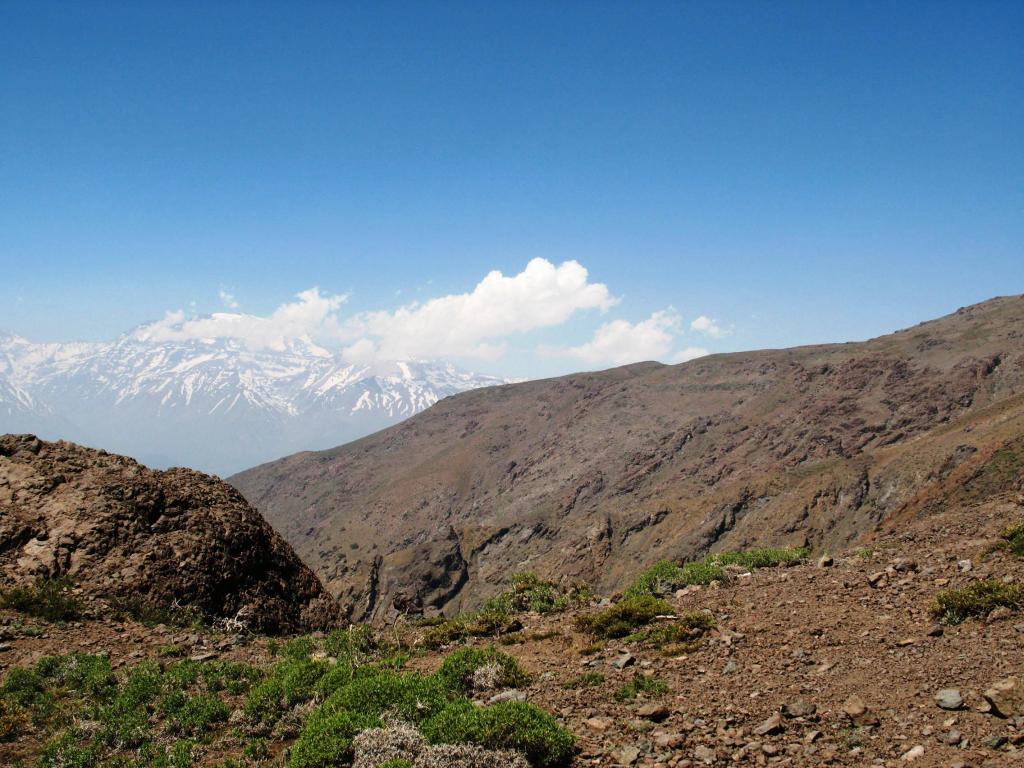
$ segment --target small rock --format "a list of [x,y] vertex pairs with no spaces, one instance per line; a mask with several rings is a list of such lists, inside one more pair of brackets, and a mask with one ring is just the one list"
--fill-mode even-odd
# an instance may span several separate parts
[[640,750],[634,746],[626,746],[619,749],[615,755],[616,760],[623,765],[628,766],[633,765],[638,759],[640,755]]
[[918,564],[914,560],[906,558],[897,558],[892,563],[892,568],[896,571],[902,573],[914,571],[918,571]]
[[673,749],[682,745],[686,738],[680,733],[660,733],[655,735],[654,742],[657,747],[664,749]]
[[887,577],[886,571],[880,571],[869,575],[868,578],[868,583],[871,587],[876,588],[882,585]]
[[973,566],[972,561],[968,559],[958,560],[958,567],[961,572],[970,572]]
[[199,652],[201,653],[192,654],[189,659],[194,662],[202,662],[210,660],[217,658],[218,654],[215,652]]
[[703,745],[700,745],[694,748],[693,756],[698,761],[709,764],[714,762],[717,757],[716,751],[713,749]]
[[739,670],[739,666],[735,660],[730,659],[723,668],[722,673],[726,675],[734,674]]
[[818,568],[831,568],[834,564],[834,560],[832,556],[825,553],[818,561]]
[[985,621],[989,624],[1007,619],[1013,616],[1013,611],[1009,608],[1005,606],[1000,606],[992,610],[987,616]]
[[761,736],[778,733],[783,730],[784,726],[780,713],[776,713],[761,723],[752,730],[754,734]]
[[995,683],[982,694],[991,707],[992,712],[997,715],[1006,718],[1024,714],[1024,680],[1018,677],[1012,676]]
[[518,689],[510,689],[500,692],[491,697],[488,701],[489,704],[493,704],[501,702],[512,701],[521,702],[526,701],[527,698],[526,693]]
[[944,633],[944,627],[940,624],[935,624],[928,630],[927,635],[931,637],[941,637]]
[[668,718],[671,712],[667,706],[652,703],[641,706],[637,711],[638,716],[657,722],[660,722]]
[[870,727],[877,726],[879,722],[877,717],[872,714],[863,700],[858,695],[853,695],[843,704],[843,712],[849,717],[853,724],[859,727]]
[[961,732],[955,729],[952,729],[939,736],[939,740],[947,745],[954,746],[958,745],[963,739]]
[[808,700],[804,699],[796,699],[784,705],[782,711],[785,716],[791,718],[796,718],[800,717],[804,718],[811,717],[816,713],[816,705]]
[[909,762],[916,760],[924,755],[925,751],[924,747],[920,745],[916,745],[902,755],[901,760]]
[[599,732],[604,732],[611,728],[614,722],[611,718],[605,717],[593,717],[588,719],[584,720],[584,725]]
[[982,739],[981,743],[985,746],[993,749],[997,749],[1002,746],[1007,742],[1007,738],[1004,735],[992,734]]
[[939,690],[935,695],[936,704],[941,708],[947,710],[959,710],[963,705],[963,699],[959,690],[948,688]]
[[615,668],[621,670],[636,663],[635,657],[632,654],[625,652],[610,663]]

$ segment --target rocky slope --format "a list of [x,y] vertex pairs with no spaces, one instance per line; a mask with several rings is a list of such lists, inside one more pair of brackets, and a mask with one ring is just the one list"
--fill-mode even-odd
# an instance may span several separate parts
[[63,442],[48,443],[27,435],[0,435],[0,582],[6,587],[69,576],[78,592],[114,607],[122,606],[130,610],[177,610],[193,608],[209,619],[228,619],[254,630],[274,632],[319,626],[336,620],[337,609],[314,574],[299,560],[289,546],[232,487],[212,477],[182,468],[159,473],[129,459]]
[[[1007,297],[960,310],[952,315],[867,342],[711,356],[677,366],[642,364],[601,372],[485,389],[449,398],[394,428],[328,451],[300,454],[241,473],[230,479],[285,537],[357,617],[386,617],[397,612],[455,611],[478,604],[513,570],[579,577],[608,592],[620,587],[642,568],[661,558],[682,559],[721,549],[739,549],[754,543],[807,544],[818,549],[847,545],[885,521],[934,510],[913,505],[952,478],[968,478],[1024,434],[1024,297]],[[1016,480],[1005,478],[972,492],[983,496]]]
[[[1024,560],[994,547],[1003,528],[1024,520],[1024,482],[1018,464],[1014,490],[993,494],[984,502],[962,502],[950,497],[950,489],[981,484],[990,490],[1006,476],[1008,457],[1000,454],[911,505],[910,515],[871,535],[868,547],[833,551],[828,567],[814,559],[796,567],[740,570],[726,583],[687,588],[667,597],[676,617],[703,610],[715,626],[691,648],[679,651],[629,638],[602,640],[577,630],[575,619],[601,610],[594,604],[552,614],[520,613],[522,631],[502,637],[498,649],[515,657],[531,678],[516,689],[482,693],[479,697],[523,698],[554,714],[575,736],[579,748],[572,767],[695,768],[699,766],[897,766],[999,768],[1024,765],[1024,682],[1019,651],[1024,629],[1021,612],[1000,609],[956,625],[939,625],[928,609],[941,590],[965,588],[991,578],[1009,585],[1024,585]],[[0,674],[8,681],[49,656],[76,652],[105,655],[124,680],[144,664],[172,673],[176,665],[191,666],[201,700],[202,682],[224,674],[222,665],[253,665],[257,682],[276,665],[292,664],[298,641],[286,655],[262,637],[201,628],[143,625],[133,621],[87,620],[79,624],[44,623],[0,608]],[[286,708],[270,735],[253,727],[245,693],[214,688],[229,709],[188,744],[189,758],[175,765],[215,765],[228,758],[243,766],[288,765],[297,737],[322,699]],[[77,733],[82,744],[100,725],[85,718],[43,726],[24,721],[20,730],[3,737],[3,695],[18,688],[0,688],[0,765],[33,764],[63,726]],[[405,655],[405,669],[433,673],[455,646]],[[407,649],[432,629],[401,622],[378,635]],[[175,743],[159,730],[160,709],[148,716],[159,745]],[[1000,711],[988,699],[1006,680],[1016,684],[1016,693],[999,695]],[[75,688],[61,692],[71,713],[80,703]],[[495,637],[469,639],[478,649],[495,645]],[[315,663],[331,666],[336,660],[314,652]],[[258,736],[267,736],[261,751],[252,750]],[[940,500],[944,503],[929,514],[917,514]],[[114,744],[137,759],[135,747]],[[638,676],[649,683],[636,692]],[[340,759],[322,765],[348,765]]]

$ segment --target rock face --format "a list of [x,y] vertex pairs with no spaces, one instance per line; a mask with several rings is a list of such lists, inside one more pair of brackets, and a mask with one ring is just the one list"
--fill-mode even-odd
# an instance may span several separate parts
[[1024,485],[1024,297],[1008,297],[963,309],[946,317],[866,342],[710,356],[676,366],[646,363],[600,372],[478,390],[448,398],[398,426],[332,450],[299,454],[241,473],[230,480],[260,509],[359,619],[438,609],[450,612],[476,607],[518,569],[584,579],[606,594],[622,587],[659,558],[679,559],[755,545],[810,545],[820,552],[837,551],[882,526],[934,512],[948,501],[963,503]]
[[64,442],[48,443],[28,435],[0,435],[0,580],[7,584],[67,576],[86,594],[121,603],[194,607],[210,618],[236,618],[251,629],[274,632],[328,624],[337,619],[337,607],[312,571],[301,562],[292,549],[230,485],[187,468],[155,472],[130,459]]

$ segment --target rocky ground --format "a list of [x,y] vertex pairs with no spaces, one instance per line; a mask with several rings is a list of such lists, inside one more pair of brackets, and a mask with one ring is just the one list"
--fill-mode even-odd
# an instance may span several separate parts
[[[1001,711],[995,711],[985,695],[997,682],[1023,674],[1024,615],[1004,610],[954,626],[938,625],[928,609],[938,591],[990,578],[1024,585],[1024,561],[992,548],[1000,530],[1024,517],[1024,498],[1004,497],[970,509],[942,512],[878,536],[863,548],[814,557],[804,565],[736,573],[728,585],[684,589],[668,599],[680,614],[706,609],[717,625],[694,650],[668,657],[660,649],[618,640],[599,641],[575,628],[573,618],[595,607],[548,615],[524,614],[517,642],[498,645],[531,672],[533,683],[500,696],[524,698],[555,714],[578,738],[577,765],[615,766],[783,765],[794,766],[1001,766],[1024,763],[1024,696],[1019,687],[995,697]],[[170,645],[194,659],[231,659],[261,665],[270,662],[269,639],[256,636],[241,637],[213,630],[148,627],[136,622],[92,619],[70,624],[45,624],[8,611],[0,614],[0,670],[29,665],[42,656],[74,650],[109,653],[115,667],[163,657]],[[30,758],[39,748],[38,740],[25,738],[0,746],[0,764]],[[437,669],[444,651],[421,651],[412,655],[407,667],[424,671]],[[648,685],[632,699],[617,698],[616,693],[640,675]],[[413,643],[424,629],[399,625],[384,632]],[[200,763],[211,764],[232,750],[209,744]],[[269,764],[280,763],[289,740],[273,741]],[[487,646],[495,641],[479,638],[470,642]]]

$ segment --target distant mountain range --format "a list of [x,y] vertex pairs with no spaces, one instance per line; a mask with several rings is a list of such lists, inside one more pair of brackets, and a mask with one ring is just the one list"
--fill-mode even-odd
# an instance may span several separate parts
[[280,349],[251,349],[243,342],[231,339],[152,341],[131,333],[109,343],[34,343],[10,334],[0,334],[0,432],[32,432],[42,437],[67,439],[130,455],[156,468],[179,464],[224,475],[300,450],[329,447],[382,429],[427,408],[444,397],[471,389],[504,383],[502,379],[469,373],[443,362],[415,361],[355,366],[311,342],[293,338]]

